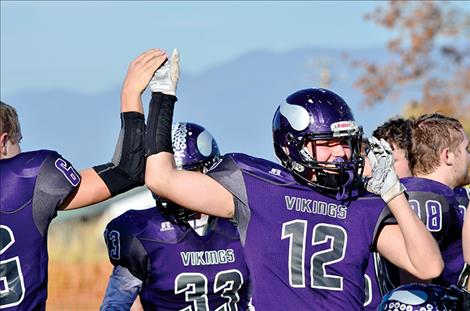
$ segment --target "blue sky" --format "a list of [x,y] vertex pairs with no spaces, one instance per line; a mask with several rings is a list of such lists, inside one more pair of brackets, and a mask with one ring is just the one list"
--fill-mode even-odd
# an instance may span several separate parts
[[[296,49],[309,48],[363,49],[373,47],[382,47],[394,34],[362,18],[365,14],[386,3],[381,1],[305,1],[215,2],[181,1],[161,2],[139,1],[11,1],[0,0],[0,98],[8,102],[18,94],[51,91],[61,99],[52,100],[52,105],[43,105],[33,100],[18,105],[24,139],[22,143],[23,150],[46,148],[58,150],[79,169],[111,160],[119,124],[116,113],[97,113],[84,103],[83,108],[78,100],[114,94],[107,102],[100,102],[102,110],[116,111],[118,98],[117,90],[124,78],[129,62],[144,50],[155,47],[161,47],[169,51],[178,46],[182,59],[182,73],[198,74],[255,51],[285,52]],[[249,135],[267,157],[273,156],[269,122],[254,122],[242,132],[226,130],[225,126],[217,128],[215,122],[209,123],[211,116],[206,117],[211,131],[218,139],[223,152],[242,151],[250,153],[243,141],[235,142],[236,136]],[[71,114],[74,121],[80,122],[80,126],[57,126],[64,113]],[[222,104],[212,108],[227,126],[237,121],[223,119],[227,109]],[[226,147],[231,141],[244,147],[239,150]],[[470,10],[468,2],[453,2],[464,9]],[[260,108],[253,104],[251,114],[257,116]],[[231,76],[224,77],[222,82],[230,84]],[[273,110],[270,106],[267,118],[271,118]],[[177,114],[191,109],[182,107]],[[70,93],[74,100],[66,100]],[[135,207],[146,204],[134,203]],[[273,67],[273,74],[278,74]]]
[[1,0],[1,94],[6,95],[27,90],[42,90],[59,89],[91,94],[101,92],[121,83],[130,60],[143,51],[152,47],[162,47],[171,51],[173,47],[178,47],[183,55],[182,71],[197,73],[235,58],[245,53],[258,50],[283,51],[303,47],[361,48],[381,45],[391,37],[391,33],[362,18],[381,3],[371,1],[279,2],[212,2],[182,1],[168,2],[128,1],[7,1]]

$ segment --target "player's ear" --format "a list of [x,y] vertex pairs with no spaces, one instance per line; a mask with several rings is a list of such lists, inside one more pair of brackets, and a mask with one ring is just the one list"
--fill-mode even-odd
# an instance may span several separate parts
[[0,137],[0,151],[2,155],[6,155],[7,149],[7,143],[9,139],[9,137],[8,133],[2,133]]
[[454,161],[454,158],[455,154],[448,148],[444,148],[441,152],[440,156],[441,160],[442,163],[448,166],[449,166],[453,165]]

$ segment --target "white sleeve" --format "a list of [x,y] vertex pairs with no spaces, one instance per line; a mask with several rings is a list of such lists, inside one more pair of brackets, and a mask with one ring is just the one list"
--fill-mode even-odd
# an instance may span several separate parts
[[137,297],[142,287],[142,281],[131,274],[129,270],[121,266],[115,266],[109,280],[105,295],[99,311],[114,311],[129,310]]

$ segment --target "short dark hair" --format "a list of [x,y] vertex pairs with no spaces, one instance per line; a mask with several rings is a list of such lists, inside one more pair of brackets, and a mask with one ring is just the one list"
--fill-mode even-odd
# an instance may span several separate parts
[[409,119],[405,119],[401,117],[395,117],[390,119],[378,127],[373,131],[373,136],[379,139],[383,139],[391,145],[392,149],[394,148],[393,144],[400,149],[402,149],[405,153],[406,158],[408,158],[408,151],[411,137],[410,121]]
[[21,139],[21,131],[17,113],[15,109],[11,106],[1,101],[0,102],[0,134],[7,133],[10,138],[8,139],[13,143],[18,143]]

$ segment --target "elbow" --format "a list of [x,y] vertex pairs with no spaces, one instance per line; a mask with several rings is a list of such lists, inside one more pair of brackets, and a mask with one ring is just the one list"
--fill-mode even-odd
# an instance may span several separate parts
[[444,268],[444,262],[442,258],[439,253],[439,257],[434,260],[429,260],[424,271],[419,271],[418,275],[415,276],[421,279],[428,280],[436,278],[440,276]]
[[145,184],[148,189],[153,193],[160,196],[162,195],[161,191],[163,187],[159,184],[159,182],[158,178],[152,178],[152,176],[148,176],[148,174],[146,174],[145,179]]
[[153,193],[161,196],[162,184],[161,186],[162,178],[157,178],[157,176],[155,176],[155,171],[150,172],[150,171],[147,166],[146,170],[144,180],[146,187]]
[[444,265],[445,265],[443,260],[441,256],[439,256],[439,258],[434,266],[433,270],[432,268],[431,270],[431,274],[432,274],[431,278],[436,278],[441,275],[444,269]]
[[468,253],[467,251],[464,255],[464,259],[467,265],[470,265],[470,249]]

